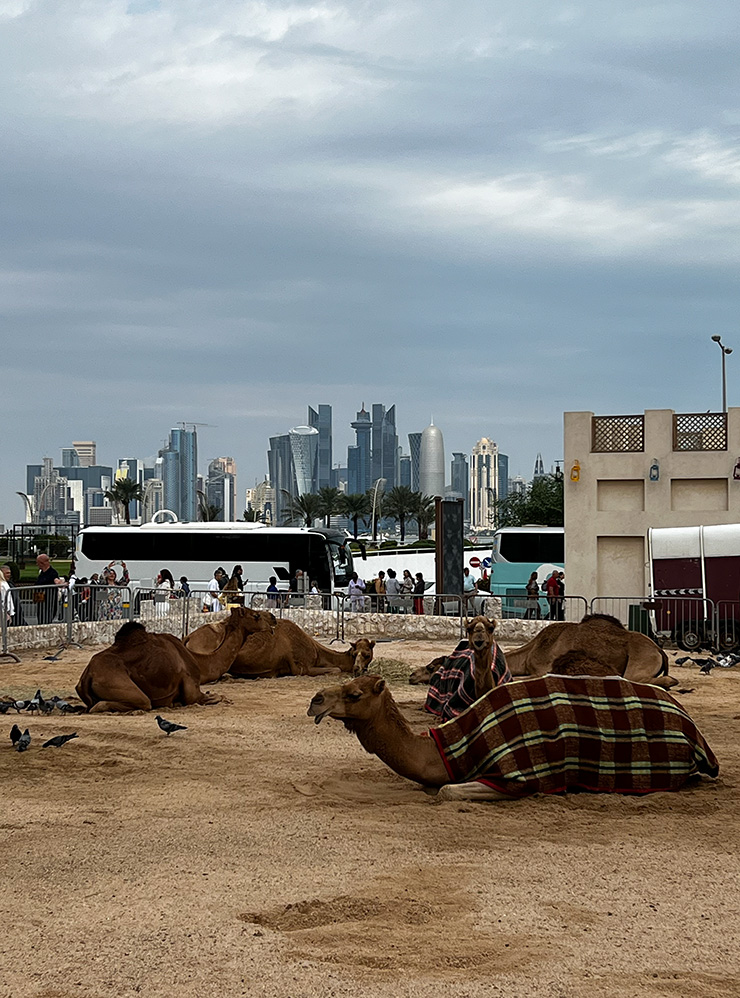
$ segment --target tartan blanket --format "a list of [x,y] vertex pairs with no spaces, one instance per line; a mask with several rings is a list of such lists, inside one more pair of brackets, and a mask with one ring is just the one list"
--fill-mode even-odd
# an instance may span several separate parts
[[663,689],[618,678],[548,676],[500,686],[487,694],[458,717],[430,730],[453,783],[479,781],[514,798],[536,793],[560,793],[571,789],[636,794],[679,789],[688,778],[701,773],[714,777],[720,771],[715,756],[685,710]]
[[[462,640],[441,667],[432,677],[423,709],[446,720],[454,718],[470,707],[476,701],[474,654],[467,640]],[[491,664],[494,687],[511,682],[512,678],[502,652],[494,642],[492,649]]]

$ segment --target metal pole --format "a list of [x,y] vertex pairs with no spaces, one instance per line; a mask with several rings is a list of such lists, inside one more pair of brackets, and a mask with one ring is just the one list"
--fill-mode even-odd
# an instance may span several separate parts
[[722,399],[723,413],[727,413],[726,388],[726,349],[720,344],[722,347]]

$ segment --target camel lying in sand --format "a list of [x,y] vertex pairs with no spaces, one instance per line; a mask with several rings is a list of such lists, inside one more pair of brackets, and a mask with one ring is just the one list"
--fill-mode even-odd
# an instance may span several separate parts
[[193,654],[176,636],[160,633],[150,633],[139,622],[129,622],[120,628],[111,647],[93,656],[84,671],[77,686],[77,693],[91,712],[143,710],[208,702],[209,697],[200,690],[200,683],[213,681],[224,674],[249,634],[256,629],[270,631],[269,618],[238,606],[225,621],[220,641],[208,655]]
[[644,793],[678,789],[688,778],[702,773],[715,777],[719,771],[716,759],[688,715],[664,690],[651,686],[630,683],[617,676],[607,678],[550,676],[502,685],[488,692],[459,717],[421,735],[414,734],[396,705],[384,679],[376,675],[366,675],[320,691],[312,699],[307,712],[318,724],[326,715],[341,720],[369,753],[375,754],[400,776],[440,791],[441,799],[509,800],[536,793],[558,793],[571,789],[599,792]]
[[[366,672],[373,657],[374,641],[363,638],[350,644],[350,648],[342,652],[331,649],[321,644],[290,620],[282,619],[276,621],[274,628],[252,634],[235,654],[228,670],[232,675],[245,678],[271,678],[290,675],[320,676],[343,672],[357,675]],[[204,655],[210,654],[220,641],[223,624],[221,621],[207,624],[188,635],[184,642],[188,649]]]
[[452,654],[444,659],[439,669],[433,674],[424,706],[425,710],[445,720],[451,719],[464,711],[477,699],[496,686],[512,680],[503,654],[494,640],[495,622],[482,614],[471,619],[467,626],[468,640],[460,643]]
[[[668,676],[668,659],[664,651],[645,635],[627,630],[621,622],[612,616],[594,614],[585,616],[579,623],[564,622],[551,624],[525,645],[506,654],[506,661],[513,676],[539,676],[558,671],[573,672],[568,663],[579,663],[579,668],[586,668],[589,660],[598,664],[598,675],[620,675],[631,682],[648,683],[667,689],[677,685],[677,680]],[[588,674],[594,674],[593,669],[587,668]]]

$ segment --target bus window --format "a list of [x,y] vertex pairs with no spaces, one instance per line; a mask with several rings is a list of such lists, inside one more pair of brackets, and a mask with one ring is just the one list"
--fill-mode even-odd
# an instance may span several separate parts
[[498,536],[499,545],[498,549],[500,558],[510,563],[555,564],[562,564],[564,560],[564,534],[556,533],[530,531],[502,533]]

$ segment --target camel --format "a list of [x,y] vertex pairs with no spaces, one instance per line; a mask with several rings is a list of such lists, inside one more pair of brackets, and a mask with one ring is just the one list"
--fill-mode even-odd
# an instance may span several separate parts
[[[619,677],[600,678],[551,676],[506,684],[489,691],[459,717],[421,735],[414,734],[398,708],[382,676],[365,674],[346,683],[320,690],[312,699],[307,712],[318,724],[326,715],[342,721],[368,753],[375,754],[397,774],[430,789],[439,788],[438,799],[510,800],[536,793],[558,793],[571,789],[596,792],[643,793],[678,789],[687,779],[700,773],[715,777],[719,769],[715,756],[682,707],[662,689],[628,682]],[[600,737],[594,735],[594,718],[602,729]]]
[[160,633],[150,633],[139,622],[130,622],[122,626],[116,634],[113,645],[91,658],[76,687],[78,695],[92,713],[108,711],[119,712],[169,707],[175,704],[189,705],[209,702],[209,697],[200,690],[200,683],[213,681],[223,675],[247,637],[256,628],[270,630],[269,620],[253,611],[238,606],[224,623],[222,639],[210,655],[193,654],[176,636]]
[[467,627],[468,640],[460,643],[452,654],[443,660],[443,664],[430,680],[430,687],[423,708],[446,721],[465,711],[473,702],[498,685],[511,681],[511,674],[507,668],[505,658],[494,640],[495,622],[480,614],[469,621]]
[[[506,653],[507,664],[514,677],[534,677],[557,671],[555,667],[556,660],[571,653],[579,653],[585,657],[581,664],[585,667],[586,659],[599,663],[601,674],[620,675],[631,682],[648,683],[668,690],[679,682],[668,675],[668,659],[664,651],[645,635],[627,630],[621,622],[612,616],[593,614],[584,617],[579,623],[561,622],[550,624],[526,644]],[[567,658],[560,663],[561,667],[567,662]]]
[[[316,676],[342,673],[363,674],[372,660],[375,641],[363,638],[350,644],[350,648],[342,652],[331,649],[321,644],[290,620],[281,619],[276,621],[274,629],[252,634],[235,654],[228,670],[232,675],[243,678],[271,678],[289,675],[303,675]],[[211,653],[221,639],[222,621],[202,626],[184,639],[187,649],[205,655]]]

